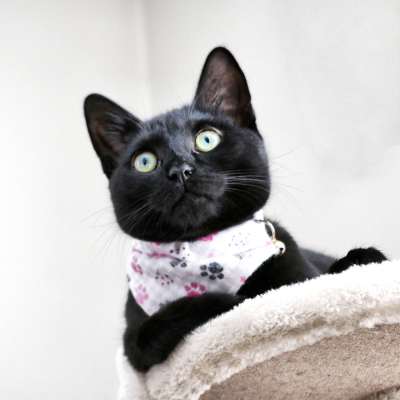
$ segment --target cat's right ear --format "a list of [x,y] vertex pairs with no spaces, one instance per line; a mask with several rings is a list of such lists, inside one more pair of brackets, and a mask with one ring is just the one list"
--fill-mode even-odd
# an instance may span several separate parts
[[84,102],[84,113],[89,134],[94,148],[101,161],[102,167],[104,172],[109,179],[117,164],[117,160],[119,156],[134,135],[138,132],[140,125],[140,120],[118,105],[100,94],[92,94],[87,96]]

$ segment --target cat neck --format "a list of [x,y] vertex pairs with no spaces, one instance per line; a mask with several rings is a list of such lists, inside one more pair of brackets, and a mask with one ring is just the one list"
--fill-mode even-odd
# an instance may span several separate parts
[[194,241],[184,241],[168,243],[148,242],[134,239],[127,269],[129,287],[137,303],[149,314],[153,314],[163,305],[182,297],[193,297],[208,292],[236,293],[239,288],[245,281],[263,262],[271,257],[279,254],[274,237],[269,235],[266,229],[263,210],[258,210],[251,219],[230,228],[209,234]]

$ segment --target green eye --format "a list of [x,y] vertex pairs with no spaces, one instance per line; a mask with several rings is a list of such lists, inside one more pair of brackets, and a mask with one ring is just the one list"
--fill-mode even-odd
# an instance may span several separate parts
[[143,152],[134,157],[133,161],[133,165],[136,170],[143,173],[148,173],[154,170],[157,166],[157,159],[155,155],[153,153],[149,152]]
[[208,152],[216,148],[220,142],[221,140],[221,135],[218,131],[209,129],[205,129],[207,130],[203,130],[198,133],[195,139],[195,143],[196,149],[202,152]]

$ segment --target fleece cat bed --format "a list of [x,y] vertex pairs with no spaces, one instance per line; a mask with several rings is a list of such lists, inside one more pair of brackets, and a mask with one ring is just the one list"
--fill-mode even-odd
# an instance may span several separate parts
[[400,399],[400,361],[400,261],[388,261],[381,264],[370,264],[366,266],[355,266],[340,274],[323,276],[306,282],[280,288],[244,302],[229,312],[211,321],[197,329],[182,342],[167,361],[150,369],[147,374],[137,373],[131,368],[120,350],[117,359],[120,382],[118,400],[236,400],[327,399],[331,400],[356,399]]

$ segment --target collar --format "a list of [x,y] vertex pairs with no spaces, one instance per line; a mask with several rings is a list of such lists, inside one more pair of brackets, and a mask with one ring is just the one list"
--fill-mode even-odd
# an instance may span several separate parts
[[207,292],[218,292],[235,294],[247,279],[263,262],[272,257],[280,255],[285,251],[284,244],[275,238],[275,231],[272,223],[266,221],[262,210],[258,210],[251,219],[233,227],[206,236],[193,241],[165,243],[148,242],[134,239],[131,249],[127,270],[128,284],[134,298],[148,315],[155,313],[164,305],[179,298],[198,296]]

